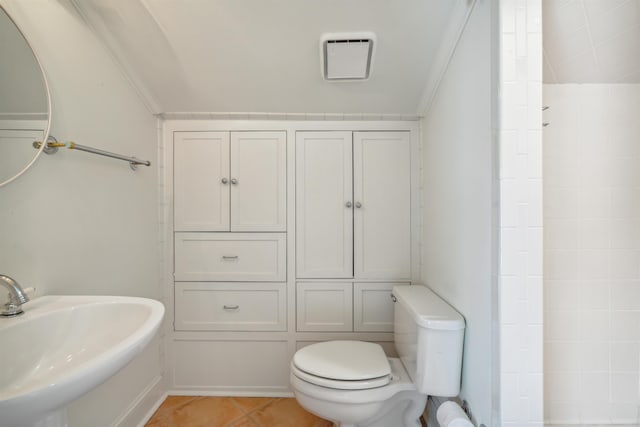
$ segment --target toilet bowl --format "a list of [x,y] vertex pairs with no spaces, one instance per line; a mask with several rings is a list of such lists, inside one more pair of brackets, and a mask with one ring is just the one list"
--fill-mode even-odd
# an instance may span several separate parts
[[459,394],[464,326],[463,317],[425,286],[394,286],[394,342],[400,358],[388,358],[380,345],[361,341],[330,341],[313,344],[298,350],[291,361],[290,382],[298,403],[313,414],[333,422],[339,427],[420,427],[419,418],[425,407],[428,395],[453,396]]
[[[339,427],[365,426],[370,427],[386,427],[398,425],[420,427],[419,418],[422,413],[426,403],[427,396],[417,391],[398,357],[385,359],[391,368],[388,380],[385,385],[368,388],[365,379],[361,385],[362,389],[355,384],[347,383],[350,388],[339,389],[327,387],[326,377],[319,377],[315,379],[299,369],[292,362],[290,380],[296,398],[300,405],[310,412],[322,418],[332,421]],[[405,422],[401,424],[396,423],[399,418]]]

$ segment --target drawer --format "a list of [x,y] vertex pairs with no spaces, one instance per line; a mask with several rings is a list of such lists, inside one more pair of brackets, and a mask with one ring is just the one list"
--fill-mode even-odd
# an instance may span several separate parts
[[176,281],[269,281],[280,282],[286,280],[286,233],[200,233],[178,232],[175,235],[175,271],[174,276]]
[[286,331],[286,283],[257,284],[253,283],[193,283],[176,282],[175,287],[175,330],[180,331]]
[[352,331],[352,282],[298,282],[296,290],[297,308],[297,331]]
[[402,283],[398,282],[391,283],[387,282],[381,283],[361,283],[354,283],[354,331],[359,332],[393,332],[394,310],[394,305],[390,295],[394,285],[410,283],[406,282]]

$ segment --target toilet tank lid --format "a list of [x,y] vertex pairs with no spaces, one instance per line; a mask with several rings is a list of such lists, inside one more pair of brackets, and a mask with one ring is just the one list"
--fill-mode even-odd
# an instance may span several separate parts
[[398,302],[404,305],[413,318],[416,323],[424,328],[442,330],[459,330],[465,328],[465,321],[463,316],[431,290],[425,286],[419,285],[395,285],[392,291]]

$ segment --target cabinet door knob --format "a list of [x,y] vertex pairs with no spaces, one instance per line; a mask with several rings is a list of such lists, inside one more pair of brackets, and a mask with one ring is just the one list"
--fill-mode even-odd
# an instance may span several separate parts
[[347,201],[345,206],[348,208],[351,208],[352,207],[352,203],[351,201]]
[[358,209],[362,208],[362,204],[360,202],[356,202],[355,205],[356,208]]
[[223,309],[226,310],[237,310],[239,309],[239,305],[223,305]]
[[221,180],[222,184],[226,185],[227,183],[228,185],[228,179],[225,177],[224,176]]
[[238,184],[238,180],[236,178],[232,178],[230,182],[231,182],[232,185],[236,185]]
[[222,258],[224,260],[234,260],[240,258],[236,255],[223,255]]

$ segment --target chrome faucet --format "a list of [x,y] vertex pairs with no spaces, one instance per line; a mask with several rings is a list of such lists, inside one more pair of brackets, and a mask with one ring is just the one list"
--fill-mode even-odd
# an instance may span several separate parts
[[17,316],[23,313],[21,306],[30,300],[21,286],[12,278],[8,276],[0,274],[0,285],[8,289],[9,293],[9,300],[0,312],[0,316],[7,317]]

